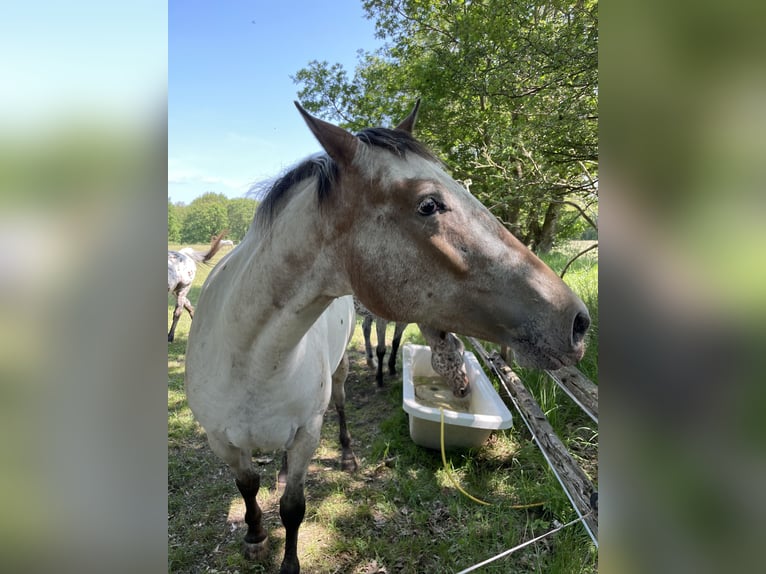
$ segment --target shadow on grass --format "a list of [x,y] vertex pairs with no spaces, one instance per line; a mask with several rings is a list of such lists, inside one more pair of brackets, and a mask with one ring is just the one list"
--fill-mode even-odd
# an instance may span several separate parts
[[[410,439],[406,414],[401,409],[401,376],[386,376],[384,388],[377,388],[374,371],[366,366],[361,329],[357,329],[350,350],[351,372],[346,384],[346,411],[354,449],[361,467],[352,475],[339,470],[338,418],[332,405],[328,408],[320,446],[313,457],[306,485],[307,511],[299,536],[299,556],[304,572],[357,574],[375,572],[455,572],[544,531],[553,518],[561,520],[567,507],[565,497],[547,475],[545,464],[533,448],[521,448],[511,432],[498,434],[482,449],[451,452],[449,456],[462,487],[495,505],[482,508],[458,493],[445,479],[440,453],[415,446]],[[168,467],[169,572],[272,572],[278,569],[284,549],[284,530],[279,519],[276,477],[281,461],[280,453],[255,453],[255,462],[263,480],[258,498],[270,539],[270,554],[263,563],[246,562],[240,551],[245,530],[243,505],[230,470],[211,453],[200,427],[186,418],[169,444]],[[533,547],[483,572],[544,572],[557,548],[553,543]],[[169,417],[189,417],[183,393],[183,379],[180,367],[170,378]],[[585,561],[572,572],[595,572],[587,540],[575,536],[562,553],[583,555]],[[179,340],[168,348],[180,358],[185,350],[186,332],[179,332]],[[545,506],[527,510],[510,510],[509,505],[542,500]],[[417,328],[412,325],[401,342],[420,342]],[[557,556],[557,561],[575,564],[576,558]]]

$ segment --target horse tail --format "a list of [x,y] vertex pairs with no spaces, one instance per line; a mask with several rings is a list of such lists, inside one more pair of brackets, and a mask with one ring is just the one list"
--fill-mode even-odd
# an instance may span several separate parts
[[190,248],[185,248],[182,252],[189,256],[197,263],[203,263],[207,264],[220,249],[222,240],[228,232],[228,230],[223,230],[219,235],[213,236],[209,250],[206,252],[196,251]]
[[206,263],[218,252],[221,247],[221,242],[228,232],[225,228],[219,235],[213,237],[211,241],[211,245],[208,251],[203,257],[202,262]]

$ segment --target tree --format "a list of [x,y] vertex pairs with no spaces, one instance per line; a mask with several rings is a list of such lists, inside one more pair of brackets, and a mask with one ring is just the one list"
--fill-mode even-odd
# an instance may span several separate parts
[[229,232],[228,237],[235,241],[240,241],[248,230],[253,219],[255,210],[258,204],[258,201],[248,198],[237,198],[233,199],[229,199],[227,204],[228,224]]
[[229,226],[227,205],[228,199],[222,194],[217,194],[209,192],[193,200],[186,210],[186,215],[181,232],[181,239],[183,243],[208,243],[212,236],[219,233]]
[[561,202],[571,202],[593,216],[597,207],[598,158],[597,119],[597,4],[595,0],[566,0],[554,3],[526,0],[512,2],[420,0],[365,0],[364,7],[369,18],[375,19],[377,35],[388,42],[379,52],[362,54],[352,79],[340,64],[313,61],[292,78],[302,86],[298,94],[306,109],[354,130],[369,125],[395,125],[419,95],[424,99],[418,125],[418,137],[437,151],[453,169],[455,179],[472,181],[470,189],[520,239],[541,252],[551,248],[560,218]]
[[168,198],[168,243],[179,243],[181,240],[181,222],[179,214],[179,208],[171,202],[170,198]]

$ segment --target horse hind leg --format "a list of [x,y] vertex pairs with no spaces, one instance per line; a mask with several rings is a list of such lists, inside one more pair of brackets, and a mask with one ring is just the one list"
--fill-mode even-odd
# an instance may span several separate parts
[[245,506],[245,522],[248,528],[243,541],[243,554],[247,559],[260,561],[266,558],[269,552],[267,532],[262,523],[262,512],[257,502],[256,497],[260,487],[260,475],[252,468],[251,453],[232,446],[227,442],[209,434],[208,441],[214,453],[227,463],[234,473],[236,486],[243,498]]
[[377,365],[377,370],[376,379],[378,387],[383,387],[383,362],[386,352],[386,345],[385,340],[387,321],[377,317],[375,321],[376,325],[377,343],[376,351],[378,364]]
[[342,448],[341,463],[342,470],[352,472],[358,469],[358,463],[351,447],[351,438],[347,426],[345,411],[345,383],[349,370],[349,362],[347,354],[345,353],[338,367],[332,376],[332,397],[338,415],[339,425],[339,440]]
[[395,327],[394,336],[392,341],[391,354],[389,360],[389,375],[397,375],[396,364],[400,343],[403,333],[407,326],[407,323],[402,323],[396,322]]
[[[193,319],[194,313],[194,308],[191,303],[188,297],[189,293],[191,289],[191,283],[190,283],[183,286],[177,293],[177,297],[178,305],[180,305],[185,309],[186,309],[191,319]],[[183,312],[179,311],[179,315]]]
[[375,362],[373,358],[372,348],[371,343],[371,335],[372,317],[368,315],[364,317],[362,324],[362,328],[364,339],[365,345],[366,359],[368,367],[373,368],[375,367]]
[[168,342],[173,342],[177,324],[185,308],[193,321],[194,309],[190,301],[187,296],[191,288],[190,284],[180,288],[174,292],[176,297],[176,306],[174,310],[171,328],[168,334]]
[[194,314],[194,308],[188,298],[184,298],[184,307],[187,311],[191,319],[193,320]]
[[177,300],[176,305],[174,310],[172,323],[168,335],[168,342],[173,342],[176,328],[178,322],[183,311],[183,306],[180,300]]

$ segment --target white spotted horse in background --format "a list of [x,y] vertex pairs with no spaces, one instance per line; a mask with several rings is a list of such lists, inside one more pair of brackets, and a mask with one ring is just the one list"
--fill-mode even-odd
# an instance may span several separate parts
[[194,309],[188,297],[196,272],[198,262],[207,263],[219,250],[226,231],[222,233],[212,238],[210,247],[207,252],[200,252],[188,247],[182,249],[178,251],[168,251],[168,292],[172,292],[176,299],[176,305],[174,310],[172,323],[168,335],[168,342],[173,342],[177,323],[185,308],[193,320]]
[[586,307],[561,279],[523,245],[487,209],[448,174],[443,164],[411,135],[418,107],[395,129],[368,128],[355,135],[309,114],[297,103],[298,110],[326,153],[311,156],[277,179],[266,193],[242,242],[216,265],[202,288],[187,347],[185,385],[189,407],[205,431],[212,451],[230,466],[245,504],[244,554],[251,559],[267,556],[268,536],[256,498],[261,482],[252,460],[253,450],[287,450],[287,482],[278,506],[286,535],[280,573],[295,574],[301,571],[297,551],[298,532],[306,511],[304,486],[309,463],[319,443],[324,414],[332,398],[340,418],[341,467],[351,471],[357,467],[344,416],[344,382],[349,369],[346,348],[355,327],[354,295],[373,313],[392,321],[422,323],[442,332],[455,332],[513,347],[522,365],[554,370],[581,360],[590,319]]

